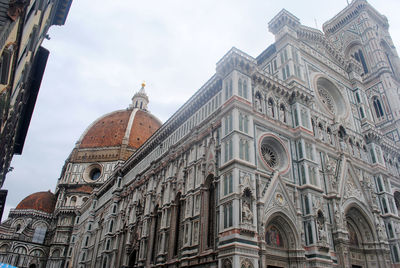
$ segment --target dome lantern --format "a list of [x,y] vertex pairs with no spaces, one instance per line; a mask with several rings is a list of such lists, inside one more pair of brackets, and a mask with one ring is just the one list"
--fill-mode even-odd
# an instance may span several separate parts
[[132,99],[132,103],[129,108],[134,109],[132,108],[137,108],[142,110],[146,110],[147,112],[147,106],[149,102],[149,99],[145,91],[145,87],[146,85],[144,81],[143,81],[141,85],[141,89],[137,92],[134,95]]

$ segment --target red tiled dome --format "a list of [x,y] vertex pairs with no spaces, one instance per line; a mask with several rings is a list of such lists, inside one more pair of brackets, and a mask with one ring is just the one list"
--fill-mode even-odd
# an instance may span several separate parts
[[[95,121],[85,132],[81,138],[78,148],[88,148],[111,147],[121,146],[124,142],[125,137],[125,144],[132,148],[137,149],[161,126],[161,122],[154,116],[147,111],[135,109],[128,109],[113,112],[102,117]],[[130,117],[134,115],[134,119]]]
[[30,195],[25,198],[17,205],[16,209],[19,210],[31,209],[40,211],[48,213],[53,213],[54,211],[55,206],[56,202],[56,198],[54,194],[49,191],[45,192],[40,192],[34,193]]

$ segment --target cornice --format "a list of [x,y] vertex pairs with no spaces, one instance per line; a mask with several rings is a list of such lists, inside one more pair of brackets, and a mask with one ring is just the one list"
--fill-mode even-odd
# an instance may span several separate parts
[[52,219],[54,218],[53,213],[48,213],[36,210],[30,209],[11,209],[10,212],[10,216],[15,215],[19,215],[17,216],[23,215],[27,215],[40,217],[48,219]]
[[345,8],[339,13],[334,17],[323,24],[323,30],[327,36],[335,33],[343,28],[347,24],[351,21],[363,11],[367,11],[379,22],[386,28],[388,28],[388,21],[386,17],[382,15],[365,0],[353,0],[352,3]]
[[360,12],[367,4],[368,3],[364,0],[353,0],[352,3],[345,8],[335,16],[331,19],[324,23],[322,27],[324,32],[327,34],[333,34],[337,31],[341,29],[350,21],[356,16],[360,13]]
[[261,70],[257,69],[257,71],[252,75],[253,83],[257,85],[261,85],[273,91],[277,94],[282,96],[286,98],[291,102],[295,102],[295,100],[300,100],[305,103],[309,103],[312,99],[312,95],[305,90],[305,88],[297,84],[288,84],[269,74]]
[[234,47],[232,47],[217,63],[216,70],[217,74],[222,78],[223,78],[234,70],[237,70],[250,76],[254,71],[257,65],[257,60],[244,52]]

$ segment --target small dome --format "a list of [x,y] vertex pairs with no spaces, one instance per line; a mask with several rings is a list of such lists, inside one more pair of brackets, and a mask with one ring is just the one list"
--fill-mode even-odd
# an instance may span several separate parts
[[137,149],[161,126],[161,122],[153,115],[147,111],[138,109],[128,109],[113,112],[102,117],[95,121],[85,132],[78,143],[78,148],[90,148],[113,147],[117,147],[126,144],[129,148]]
[[25,198],[17,205],[16,210],[23,210],[30,209],[44,212],[49,213],[53,213],[54,211],[55,206],[56,202],[56,198],[54,194],[49,191],[45,192],[40,192],[34,193],[30,195]]

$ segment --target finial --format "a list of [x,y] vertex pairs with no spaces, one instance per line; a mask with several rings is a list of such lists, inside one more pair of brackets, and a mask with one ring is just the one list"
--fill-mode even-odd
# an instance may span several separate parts
[[143,89],[146,85],[146,82],[144,80],[141,85]]

